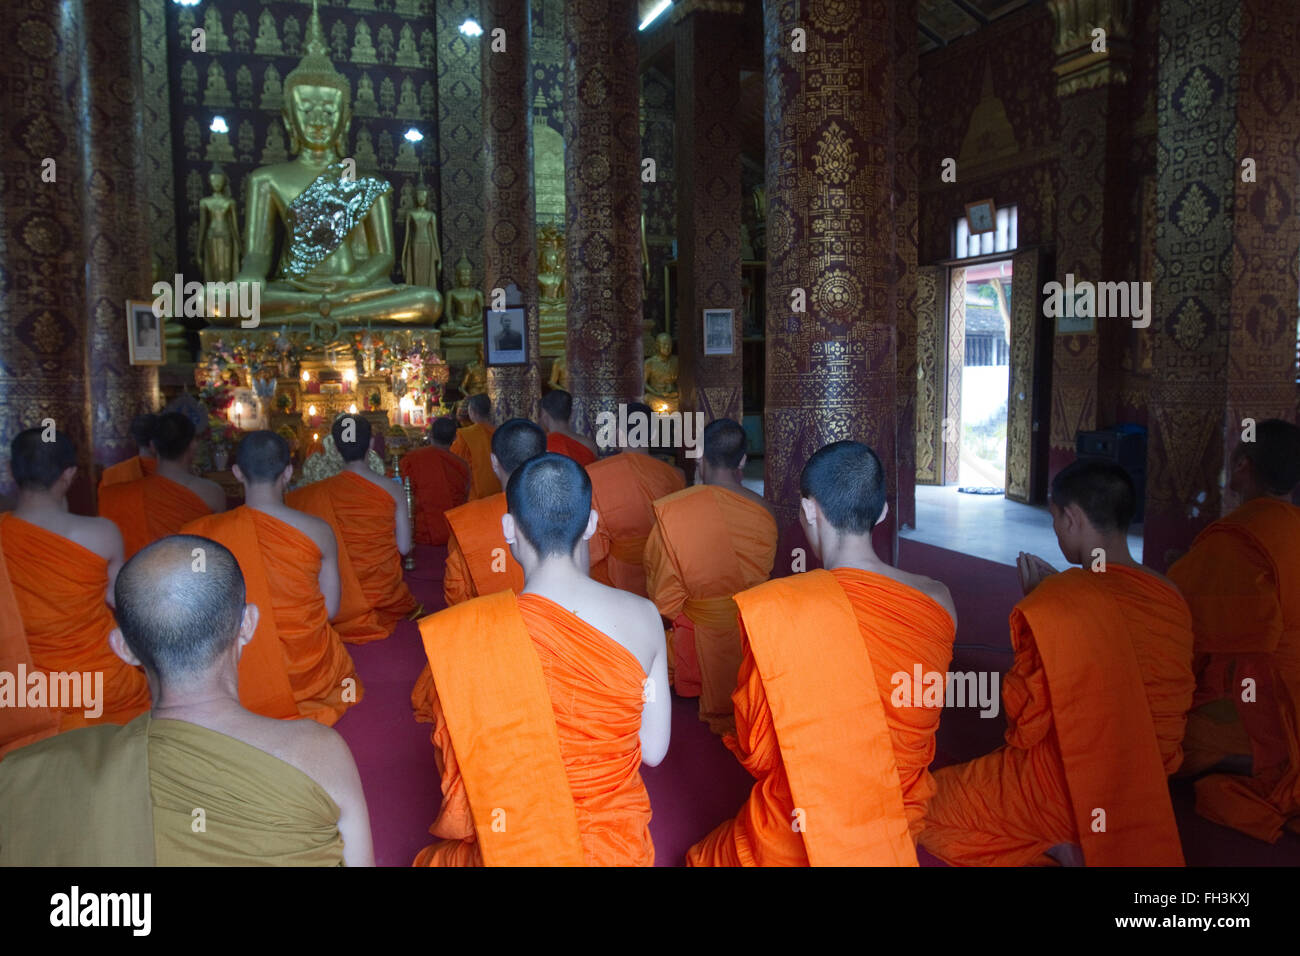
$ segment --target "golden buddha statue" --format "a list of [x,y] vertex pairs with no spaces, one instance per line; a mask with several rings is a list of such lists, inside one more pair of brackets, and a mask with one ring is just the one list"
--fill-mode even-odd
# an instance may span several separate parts
[[439,246],[436,214],[428,208],[429,190],[422,184],[415,190],[415,205],[406,213],[404,245],[402,255],[402,268],[404,277],[409,284],[436,288],[438,274],[441,268],[441,255]]
[[209,175],[209,183],[213,194],[200,200],[200,216],[197,246],[200,271],[205,282],[228,282],[234,279],[239,269],[239,250],[240,242],[236,202],[230,195],[225,174],[215,167]]
[[665,332],[656,337],[657,354],[651,356],[645,360],[645,400],[657,412],[667,412],[676,411],[679,395],[678,387],[679,361],[677,357],[672,355],[673,342],[671,336]]
[[477,338],[482,335],[485,300],[482,291],[472,286],[472,267],[464,251],[455,268],[456,287],[449,292],[447,298],[447,318],[443,326],[444,335],[451,337]]
[[547,356],[554,356],[563,352],[567,326],[565,248],[564,232],[555,225],[543,225],[538,231],[539,339],[540,354]]
[[[341,322],[420,323],[433,325],[442,314],[442,298],[436,289],[393,284],[389,278],[394,262],[390,184],[377,178],[355,175],[354,163],[341,161],[350,115],[350,84],[331,64],[314,0],[306,37],[306,56],[285,79],[283,118],[291,137],[291,161],[253,170],[249,181],[245,222],[247,234],[240,281],[261,283],[261,317],[278,324],[306,324],[324,316]],[[272,261],[278,233],[284,233],[279,261]],[[367,248],[369,256],[361,260],[353,251],[354,242]]]
[[460,389],[463,395],[467,397],[476,394],[487,392],[487,378],[483,346],[481,341],[476,348],[477,359],[467,364],[464,375],[461,382]]
[[552,388],[568,391],[567,359],[565,352],[561,351],[556,357],[552,364],[548,381],[548,385]]

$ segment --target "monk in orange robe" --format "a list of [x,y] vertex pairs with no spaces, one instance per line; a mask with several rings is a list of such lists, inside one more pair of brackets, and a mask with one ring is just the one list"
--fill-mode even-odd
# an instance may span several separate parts
[[1011,612],[1010,627],[1015,659],[1001,690],[1007,720],[1006,745],[972,762],[940,769],[919,843],[934,855],[953,865],[1082,864],[1092,866],[1181,866],[1184,862],[1166,779],[1182,762],[1181,740],[1193,694],[1191,615],[1175,585],[1134,561],[1127,547],[1127,530],[1135,509],[1134,484],[1122,468],[1106,462],[1078,461],[1060,472],[1052,482],[1050,508],[1061,550],[1069,562],[1090,564],[1058,573],[1035,555],[1020,555],[1019,570],[1026,597]]
[[1230,486],[1245,503],[1204,530],[1168,574],[1184,592],[1191,609],[1195,634],[1197,699],[1187,727],[1185,772],[1217,771],[1196,781],[1196,808],[1203,817],[1274,844],[1286,829],[1300,834],[1300,509],[1289,502],[1300,479],[1300,428],[1277,419],[1257,422],[1254,442],[1241,442],[1231,460]]
[[[112,610],[113,584],[123,562],[121,537],[113,523],[103,518],[74,515],[68,511],[66,495],[76,476],[77,448],[65,434],[34,427],[19,433],[11,443],[11,470],[19,494],[14,512],[0,516],[0,544],[32,665],[46,675],[47,699],[43,702],[58,714],[60,730],[100,723],[125,724],[149,708],[150,698],[145,673],[121,660],[110,648],[108,638],[115,626]],[[71,676],[65,681],[54,681],[52,674],[77,675],[76,687]],[[56,684],[61,684],[69,696],[55,699]],[[27,693],[28,702],[41,705]]]
[[[624,430],[619,430],[617,440],[622,452],[593,463],[587,467],[593,486],[593,505],[600,517],[596,536],[604,540],[608,556],[603,562],[593,563],[591,573],[594,580],[648,597],[643,559],[646,541],[655,524],[654,501],[684,489],[684,478],[680,470],[652,456],[648,448],[649,441],[644,430],[636,431],[636,441]],[[630,422],[635,414],[642,414],[645,422],[651,422],[653,413],[645,403],[629,403],[626,416]]]
[[503,521],[505,538],[525,574],[525,593],[497,592],[424,618],[420,629],[436,685],[434,741],[441,775],[442,805],[431,832],[441,840],[419,853],[414,865],[650,866],[655,857],[648,827],[652,809],[638,767],[659,765],[668,748],[671,720],[663,634],[655,608],[645,599],[600,585],[588,577],[588,544],[598,519],[590,507],[590,481],[581,467],[565,456],[546,454],[518,466],[506,485],[510,511]]
[[742,656],[737,607],[732,596],[764,581],[771,575],[778,537],[777,521],[764,500],[740,483],[746,457],[746,435],[738,422],[722,419],[710,423],[703,432],[703,453],[698,466],[701,483],[653,502],[656,522],[643,551],[648,593],[664,617],[673,622],[670,650],[674,686],[679,695],[700,697],[700,717],[719,735],[735,730],[731,693],[735,688]]
[[183,526],[200,517],[225,510],[226,498],[224,490],[214,482],[194,475],[192,469],[197,446],[195,426],[186,416],[174,412],[158,416],[151,441],[157,457],[156,473],[129,482],[114,484],[102,489],[99,500],[99,515],[113,521],[122,533],[125,559],[129,560],[137,552],[160,538],[177,532]]
[[456,425],[450,417],[440,417],[433,421],[430,432],[431,443],[407,453],[400,461],[400,473],[410,480],[415,510],[415,542],[424,545],[446,545],[450,532],[445,513],[469,500],[470,464],[450,451],[456,436]]
[[400,620],[413,614],[418,605],[405,582],[401,558],[412,549],[412,533],[404,489],[396,482],[379,477],[367,466],[366,457],[373,444],[370,421],[359,415],[340,415],[331,427],[335,446],[345,462],[341,473],[304,486],[284,496],[287,507],[319,517],[329,524],[339,547],[340,605],[333,626],[345,642],[358,644],[388,637]]
[[223,514],[209,516],[188,524],[183,532],[213,539],[234,553],[243,574],[249,602],[260,610],[256,632],[239,660],[239,694],[243,707],[267,717],[286,718],[305,717],[331,727],[362,695],[361,684],[345,646],[329,621],[338,611],[340,596],[337,546],[331,526],[320,519],[285,506],[283,497],[293,472],[286,441],[269,430],[247,433],[239,445],[234,473],[245,489],[245,505]]
[[597,447],[591,439],[579,434],[571,428],[572,406],[572,397],[566,390],[556,388],[549,391],[542,398],[540,404],[540,424],[547,434],[547,451],[566,455],[585,467],[597,460]]
[[154,473],[157,461],[152,446],[152,438],[157,419],[157,415],[146,413],[133,417],[129,429],[133,441],[137,447],[137,454],[120,462],[105,467],[101,473],[97,494],[102,495],[104,488],[111,485],[135,480]]
[[[27,681],[16,679],[19,672],[34,673],[37,669],[32,659],[19,608],[10,580],[4,554],[3,537],[0,533],[0,675],[15,675],[14,700],[4,700],[4,692],[0,689],[0,735],[0,759],[9,752],[57,733],[60,728],[61,714],[48,708],[48,700],[29,707],[27,703]],[[5,523],[0,517],[0,527]]]
[[487,395],[480,393],[469,397],[464,404],[471,422],[468,426],[459,429],[450,450],[455,455],[469,462],[471,470],[471,481],[469,500],[478,500],[501,492],[502,488],[490,465],[491,441],[494,430],[491,420],[491,405]]

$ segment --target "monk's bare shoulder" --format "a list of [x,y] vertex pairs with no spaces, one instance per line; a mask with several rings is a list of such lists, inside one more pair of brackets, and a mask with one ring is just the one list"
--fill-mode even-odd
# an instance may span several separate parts
[[246,712],[226,725],[211,728],[240,740],[277,758],[301,771],[334,796],[337,787],[353,757],[344,739],[334,730],[310,720],[281,721]]
[[194,477],[191,488],[215,513],[225,511],[227,498],[224,488],[214,481],[200,477]]
[[955,625],[957,621],[956,609],[949,589],[943,582],[926,576],[887,566],[882,573],[900,583],[922,593],[938,604],[949,614]]
[[65,531],[59,533],[85,548],[109,560],[123,554],[123,544],[120,529],[108,518],[68,515],[70,520]]
[[664,645],[665,637],[660,614],[655,604],[649,600],[633,593],[610,588],[614,595],[613,608],[619,620],[626,622],[625,639],[620,641],[639,659],[647,673],[656,655]]
[[270,513],[290,524],[313,540],[324,555],[328,555],[337,553],[337,544],[332,527],[322,518],[282,505],[282,509]]

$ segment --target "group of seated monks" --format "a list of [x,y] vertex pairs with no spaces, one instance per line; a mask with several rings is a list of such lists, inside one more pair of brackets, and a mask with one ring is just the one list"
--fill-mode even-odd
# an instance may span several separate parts
[[[619,431],[617,452],[602,457],[570,427],[571,397],[557,390],[543,398],[541,425],[518,417],[493,426],[487,396],[470,397],[468,427],[436,420],[429,446],[408,453],[400,466],[416,492],[414,532],[398,484],[368,471],[369,425],[357,415],[333,423],[344,471],[286,494],[293,472],[285,442],[271,431],[246,434],[235,459],[246,502],[231,512],[188,472],[194,430],[166,415],[140,426],[141,458],[104,473],[111,520],[71,515],[65,497],[77,473],[72,442],[31,428],[13,440],[11,465],[20,498],[0,520],[0,672],[103,674],[102,707],[60,698],[0,711],[0,864],[372,864],[366,801],[350,751],[330,725],[363,695],[345,644],[385,638],[402,618],[416,619],[428,664],[411,693],[417,718],[431,723],[442,805],[416,865],[652,865],[651,802],[639,770],[668,754],[673,695],[699,698],[699,715],[756,780],[746,803],[687,851],[687,865],[917,865],[918,846],[950,865],[1183,865],[1184,857],[1169,792],[1170,775],[1193,776],[1199,813],[1270,843],[1300,828],[1300,509],[1289,502],[1300,481],[1300,428],[1267,420],[1231,456],[1229,486],[1245,503],[1204,531],[1164,578],[1129,554],[1135,487],[1121,467],[1083,459],[1053,478],[1048,508],[1068,571],[1025,553],[1017,564],[1024,597],[1009,614],[1013,661],[1000,686],[1006,743],[978,759],[932,771],[958,622],[947,587],[879,560],[871,532],[887,516],[885,468],[868,445],[837,440],[812,454],[801,474],[798,522],[820,569],[773,576],[779,525],[765,501],[744,486],[745,431],[730,419],[708,424],[693,486],[635,435]],[[447,546],[443,609],[425,617],[401,579],[401,558],[414,541]],[[898,693],[920,675],[937,675],[935,693]]]

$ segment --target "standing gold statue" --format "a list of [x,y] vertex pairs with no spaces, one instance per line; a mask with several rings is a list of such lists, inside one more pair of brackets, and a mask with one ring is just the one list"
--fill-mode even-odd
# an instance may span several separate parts
[[[657,354],[645,359],[645,400],[657,411],[676,411],[679,394],[678,387],[679,361],[677,357],[672,355],[672,337],[666,332],[656,336]],[[656,407],[660,405],[668,406],[665,408]]]
[[230,195],[225,174],[215,167],[209,175],[209,183],[213,194],[200,200],[200,214],[198,238],[198,252],[200,272],[205,282],[228,282],[234,279],[239,270],[239,255],[240,241],[236,203]]
[[[298,158],[253,171],[248,184],[245,255],[238,279],[262,284],[261,316],[280,324],[308,323],[324,315],[345,322],[366,321],[433,324],[442,314],[442,298],[436,289],[393,284],[389,278],[394,262],[389,183],[376,178],[356,175],[355,164],[340,160],[350,119],[350,84],[331,64],[314,0],[305,40],[307,54],[285,79],[283,119],[291,138],[290,152]],[[359,261],[352,251],[353,240],[368,249],[369,257]],[[283,234],[278,262],[273,259],[279,233]]]
[[448,294],[447,319],[443,327],[446,334],[467,336],[481,334],[485,300],[483,294],[479,289],[472,287],[472,267],[463,251],[455,269],[456,286]]
[[483,346],[481,342],[477,347],[477,359],[467,365],[460,387],[461,392],[467,397],[476,394],[487,392],[487,380]]
[[555,358],[552,364],[548,382],[551,387],[568,391],[567,359],[565,352],[561,351]]
[[415,206],[407,212],[405,223],[405,235],[402,262],[403,274],[408,284],[436,288],[438,275],[441,268],[441,256],[438,240],[436,214],[428,208],[428,189],[421,184],[415,191]]

